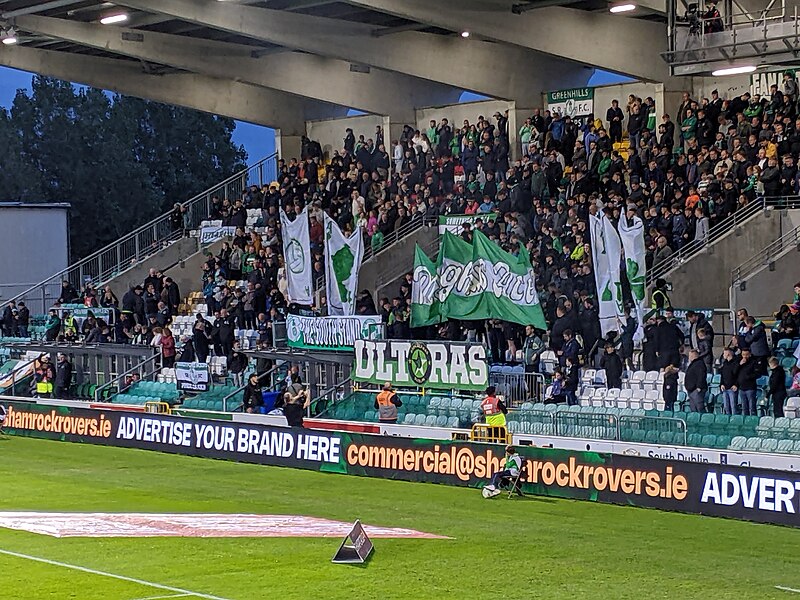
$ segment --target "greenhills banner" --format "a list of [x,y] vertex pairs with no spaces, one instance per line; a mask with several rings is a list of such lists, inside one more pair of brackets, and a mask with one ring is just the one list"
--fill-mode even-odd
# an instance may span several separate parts
[[352,380],[380,385],[388,381],[397,387],[415,387],[448,390],[482,391],[488,386],[488,371],[485,346],[478,344],[447,342],[391,340],[381,341],[358,340],[354,344],[355,359]]
[[500,319],[524,325],[532,325],[540,329],[547,329],[536,288],[535,277],[527,251],[521,247],[518,256],[505,252],[480,232],[475,231],[472,245],[447,231],[443,235],[436,268],[420,249],[416,250],[412,287],[411,327],[420,327],[438,323],[450,317],[465,320]]
[[286,320],[288,346],[295,348],[338,351],[348,351],[353,349],[356,340],[363,339],[381,339],[382,335],[383,324],[380,316],[375,315],[365,316],[331,317],[309,317],[289,314]]
[[439,217],[439,233],[443,234],[448,231],[456,235],[460,234],[463,229],[463,224],[468,222],[473,230],[478,220],[485,224],[489,222],[494,222],[498,216],[494,213],[482,213],[484,214],[466,215],[448,215]]

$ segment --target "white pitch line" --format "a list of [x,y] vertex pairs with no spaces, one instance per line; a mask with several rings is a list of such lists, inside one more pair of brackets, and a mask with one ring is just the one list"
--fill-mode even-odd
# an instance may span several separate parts
[[78,571],[111,578],[176,593],[185,596],[191,596],[208,600],[231,600],[224,598],[207,594],[195,592],[175,587],[163,585],[125,576],[105,572],[84,567],[47,559],[0,549],[0,554],[11,556]]
[[153,596],[148,597],[135,599],[136,600],[163,600],[167,599],[187,597],[193,594],[185,594],[165,595]]
[[798,593],[800,593],[800,589],[796,589],[777,585],[776,584],[775,588],[781,590],[789,592]]

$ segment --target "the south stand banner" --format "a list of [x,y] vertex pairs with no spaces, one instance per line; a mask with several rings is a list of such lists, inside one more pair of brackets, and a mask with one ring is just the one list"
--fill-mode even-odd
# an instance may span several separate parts
[[435,323],[450,317],[465,320],[500,319],[524,325],[532,325],[540,329],[547,329],[537,292],[534,273],[527,251],[521,245],[517,255],[505,252],[479,231],[474,231],[472,245],[447,231],[443,235],[435,272],[431,270],[433,264],[420,250],[416,252],[412,286],[411,327],[418,327]]
[[[4,431],[15,435],[134,448],[260,464],[308,469],[317,471],[480,488],[504,465],[504,447],[498,445],[275,427],[250,423],[233,423],[156,414],[93,410],[10,402]],[[522,485],[525,493],[718,516],[799,527],[800,523],[800,473],[702,463],[663,460],[646,457],[519,446],[527,479]]]
[[354,381],[382,385],[387,381],[397,387],[438,389],[445,390],[483,391],[488,384],[488,370],[485,347],[481,344],[472,343],[396,340],[374,341],[361,339],[356,341],[354,347],[355,359],[351,376]]
[[340,351],[352,350],[356,341],[360,339],[378,339],[382,338],[383,326],[381,317],[377,315],[364,316],[358,315],[343,317],[309,317],[290,314],[286,317],[287,340],[288,346],[295,348]]

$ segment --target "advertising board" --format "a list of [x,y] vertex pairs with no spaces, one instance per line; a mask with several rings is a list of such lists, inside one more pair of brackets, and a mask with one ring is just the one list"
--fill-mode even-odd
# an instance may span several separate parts
[[[193,419],[161,414],[110,412],[13,402],[8,402],[5,429],[10,434],[167,452],[178,454],[355,475],[481,488],[504,465],[504,446],[449,440],[434,440],[276,427],[257,424]],[[527,493],[725,517],[800,527],[800,473],[595,452],[519,446],[526,475],[523,490]]]

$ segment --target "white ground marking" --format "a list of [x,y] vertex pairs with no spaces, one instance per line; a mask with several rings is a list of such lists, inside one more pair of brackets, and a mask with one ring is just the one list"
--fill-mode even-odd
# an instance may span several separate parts
[[191,596],[191,594],[176,594],[174,595],[168,595],[150,596],[143,598],[138,598],[134,600],[162,600],[174,598],[180,598],[184,597]]
[[[159,584],[125,576],[110,573],[70,564],[52,560],[0,549],[0,554],[29,560],[95,575],[107,577],[180,594],[182,596],[189,596],[211,600],[231,600],[222,597],[201,593],[170,586]],[[167,596],[170,597],[178,597],[176,596]]]
[[775,588],[781,590],[789,592],[798,593],[800,593],[800,589],[796,589],[777,585],[776,584]]

